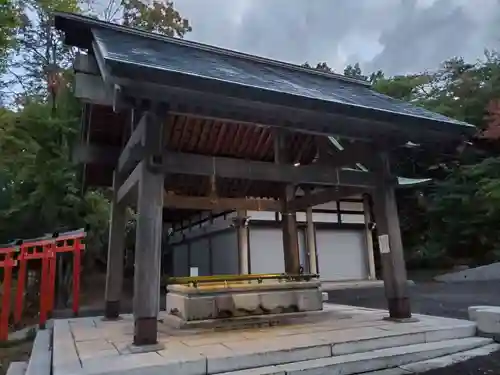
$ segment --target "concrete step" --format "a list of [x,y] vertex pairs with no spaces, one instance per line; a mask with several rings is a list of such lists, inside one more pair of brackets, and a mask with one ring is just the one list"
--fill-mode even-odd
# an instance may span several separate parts
[[225,373],[225,375],[324,375],[338,374],[349,375],[384,370],[404,366],[409,364],[481,347],[492,343],[492,339],[476,337],[465,338],[400,346],[351,354],[328,357],[279,365],[263,367]]
[[412,324],[398,326],[395,330],[393,325],[386,329],[393,329],[387,332],[384,327],[380,326],[376,328],[371,327],[355,329],[349,332],[333,331],[322,337],[321,342],[316,343],[312,337],[319,333],[312,333],[304,336],[304,343],[296,339],[286,347],[282,346],[275,350],[271,349],[264,353],[260,349],[253,353],[243,353],[226,358],[207,358],[207,368],[209,374],[246,370],[251,370],[256,367],[275,366],[304,361],[327,359],[337,356],[342,356],[366,353],[370,351],[401,347],[418,344],[432,343],[447,340],[465,339],[475,336],[476,326],[475,322],[463,321],[453,326],[444,325],[440,328],[432,327],[416,329]]
[[26,372],[28,365],[28,363],[26,362],[12,362],[9,367],[7,371],[6,375],[24,375]]
[[493,343],[466,351],[459,352],[449,355],[418,362],[411,363],[406,365],[389,369],[376,371],[365,373],[362,375],[402,375],[417,374],[436,369],[441,368],[462,362],[480,356],[485,356],[500,350],[500,344]]

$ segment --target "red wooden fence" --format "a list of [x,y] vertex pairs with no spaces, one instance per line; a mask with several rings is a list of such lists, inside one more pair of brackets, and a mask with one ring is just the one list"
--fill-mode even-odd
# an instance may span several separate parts
[[0,341],[7,340],[9,319],[11,307],[12,289],[12,280],[13,268],[19,266],[17,288],[14,305],[14,323],[19,323],[22,317],[27,266],[28,261],[37,259],[41,260],[40,304],[39,321],[40,328],[45,328],[48,314],[53,311],[55,298],[56,264],[56,253],[73,252],[73,314],[78,316],[79,306],[81,251],[85,249],[83,242],[86,235],[84,230],[61,233],[57,237],[23,241],[19,246],[0,248],[0,268],[3,268],[3,295],[1,303],[0,320]]

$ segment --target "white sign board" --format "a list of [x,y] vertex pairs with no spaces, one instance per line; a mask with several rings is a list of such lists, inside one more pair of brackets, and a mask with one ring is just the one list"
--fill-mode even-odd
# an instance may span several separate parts
[[198,269],[198,267],[190,267],[190,275],[191,277],[195,277],[199,276]]
[[378,238],[379,240],[379,244],[380,252],[383,254],[390,253],[390,251],[389,236],[386,234],[382,235],[381,234]]

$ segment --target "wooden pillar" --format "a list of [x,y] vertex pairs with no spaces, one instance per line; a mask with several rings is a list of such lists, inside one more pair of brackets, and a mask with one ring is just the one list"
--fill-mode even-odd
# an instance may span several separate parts
[[378,237],[381,256],[382,272],[384,283],[390,318],[399,320],[411,318],[411,309],[408,291],[406,270],[397,207],[394,188],[389,182],[391,175],[388,155],[384,153],[380,155],[378,172],[381,174],[375,190],[374,204]]
[[249,236],[246,213],[248,213],[244,210],[238,210],[237,212],[238,216],[235,218],[234,222],[237,233],[239,267],[239,274],[244,275],[249,274],[249,249],[248,245],[249,241]]
[[[285,272],[291,274],[300,274],[300,258],[296,220],[296,213],[288,208],[288,202],[292,201],[295,197],[296,186],[292,185],[285,185],[281,200],[283,209],[281,213],[282,217],[282,231],[285,268]],[[293,163],[289,156],[286,133],[278,130],[274,134],[274,158],[276,164],[289,164]]]
[[[135,254],[133,311],[134,315],[134,345],[152,345],[157,343],[157,316],[159,312],[161,253],[162,243],[162,216],[163,210],[164,176],[159,173],[153,173],[147,165],[147,160],[143,159],[136,168],[140,168],[137,195],[137,216]],[[146,120],[145,145],[149,155],[160,154],[162,147],[162,119],[152,113],[146,113]]]
[[126,206],[123,202],[117,203],[117,193],[122,181],[115,171],[113,179],[113,196],[111,204],[110,224],[109,233],[106,280],[105,295],[105,318],[110,319],[116,319],[119,317],[120,305],[123,283],[124,256],[125,244],[126,216]]
[[[317,261],[317,257],[315,229],[313,218],[313,211],[311,206],[306,209],[306,221],[307,231],[306,235],[307,241],[307,248],[309,260],[309,273],[314,274],[318,273]],[[306,196],[310,196],[310,192],[306,190]]]
[[286,204],[295,198],[295,186],[288,185],[285,190],[285,193],[283,199],[282,224],[283,238],[283,244],[285,267],[285,273],[292,274],[300,274],[300,256],[298,240],[298,233],[296,219],[296,213],[288,209],[288,204]]
[[149,171],[145,161],[141,161],[139,166],[141,170],[138,191],[136,240],[135,249],[134,294],[133,306],[135,323],[134,338],[134,345],[148,345],[157,343],[157,316],[159,311],[160,283],[161,254],[163,195],[163,175],[155,174]]
[[371,224],[372,222],[370,204],[370,196],[367,194],[363,194],[363,204],[365,227],[366,251],[366,258],[368,273],[368,280],[376,280],[376,275],[374,255],[373,241],[373,237]]

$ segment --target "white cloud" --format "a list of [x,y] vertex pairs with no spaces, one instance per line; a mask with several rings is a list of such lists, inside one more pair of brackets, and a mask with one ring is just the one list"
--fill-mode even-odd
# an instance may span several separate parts
[[389,73],[404,73],[436,68],[444,59],[459,55],[473,60],[481,56],[484,49],[500,46],[500,0],[252,0],[175,0],[175,7],[182,15],[190,20],[193,30],[186,38],[258,55],[296,63],[325,61],[340,72],[347,63],[359,62],[368,71],[381,69]]

